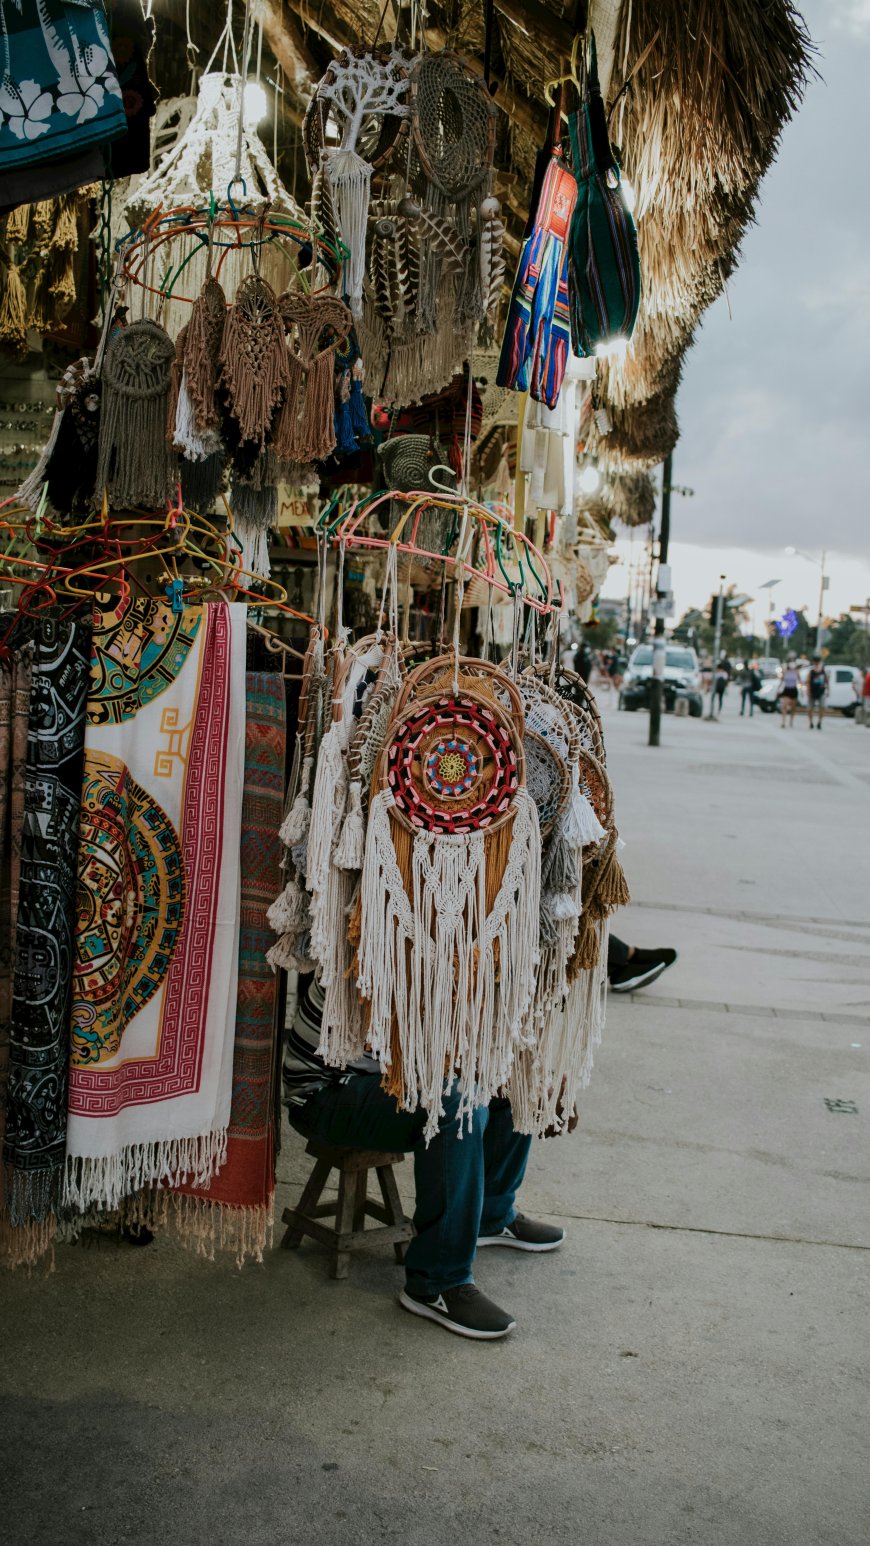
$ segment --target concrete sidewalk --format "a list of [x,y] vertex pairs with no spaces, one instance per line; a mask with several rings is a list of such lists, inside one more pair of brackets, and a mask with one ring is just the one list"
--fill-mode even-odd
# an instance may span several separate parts
[[[400,1277],[388,1251],[359,1257],[346,1284],[329,1282],[319,1248],[270,1255],[264,1269],[205,1263],[160,1240],[146,1250],[59,1248],[55,1275],[2,1281],[3,1474],[16,1493],[2,1511],[9,1546],[66,1545],[357,1546],[390,1541],[416,1546],[863,1546],[870,1536],[868,1356],[870,1117],[870,732],[838,719],[810,736],[804,720],[784,733],[775,718],[740,719],[728,700],[721,724],[666,718],[660,750],[646,748],[646,715],[608,714],[608,750],[634,903],[617,927],[629,942],[676,945],[679,963],[642,996],[611,1000],[608,1025],[577,1137],[536,1147],[522,1201],[526,1212],[566,1220],[566,1248],[540,1260],[491,1250],[480,1263],[479,1284],[517,1316],[518,1330],[505,1344],[471,1345],[402,1314],[394,1303]],[[299,1189],[306,1162],[292,1137],[282,1156],[278,1212]]]

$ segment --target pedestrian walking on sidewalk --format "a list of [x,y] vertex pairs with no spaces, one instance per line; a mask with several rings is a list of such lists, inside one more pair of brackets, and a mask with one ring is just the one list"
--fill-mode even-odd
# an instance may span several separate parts
[[714,709],[717,718],[721,714],[726,690],[732,674],[732,666],[727,657],[723,655],[715,667],[711,698],[710,717],[714,717]]
[[797,706],[799,687],[799,679],[795,661],[791,658],[787,663],[783,673],[780,699],[782,714],[781,727],[785,728],[787,724],[793,728],[795,711]]
[[755,695],[762,685],[762,679],[760,674],[754,666],[747,662],[742,669],[739,675],[738,680],[741,690],[741,705],[740,714],[743,718],[748,702],[750,718],[754,715]]
[[820,656],[814,656],[811,665],[807,680],[808,709],[809,713],[809,727],[821,729],[825,703],[829,684],[828,676]]

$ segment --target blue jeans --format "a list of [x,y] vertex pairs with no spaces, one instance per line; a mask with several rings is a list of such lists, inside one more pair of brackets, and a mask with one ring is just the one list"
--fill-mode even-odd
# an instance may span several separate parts
[[426,1114],[399,1110],[393,1097],[383,1091],[377,1074],[352,1074],[342,1083],[313,1093],[301,1108],[291,1108],[291,1124],[307,1137],[329,1146],[414,1153],[416,1193],[415,1236],[405,1252],[406,1286],[417,1297],[434,1297],[446,1290],[473,1281],[472,1268],[479,1234],[498,1233],[516,1217],[515,1199],[526,1170],[532,1138],[514,1131],[509,1101],[500,1098],[474,1111],[470,1133],[466,1121],[460,1137],[459,1098],[454,1086],[444,1097],[445,1113],[428,1148],[422,1138]]

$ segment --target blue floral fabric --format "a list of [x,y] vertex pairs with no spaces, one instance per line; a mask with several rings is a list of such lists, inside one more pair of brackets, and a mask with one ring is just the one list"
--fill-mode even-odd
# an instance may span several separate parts
[[113,140],[126,132],[127,124],[102,0],[0,0],[0,69],[0,171],[70,156],[92,145]]

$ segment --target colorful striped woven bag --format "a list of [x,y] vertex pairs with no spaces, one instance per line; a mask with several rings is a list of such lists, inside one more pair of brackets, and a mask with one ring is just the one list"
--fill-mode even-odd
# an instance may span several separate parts
[[529,219],[510,302],[497,375],[498,386],[529,392],[532,398],[552,408],[557,402],[567,362],[570,335],[568,313],[568,239],[577,193],[574,175],[553,147],[560,120],[560,96],[551,114],[546,143],[538,154]]

